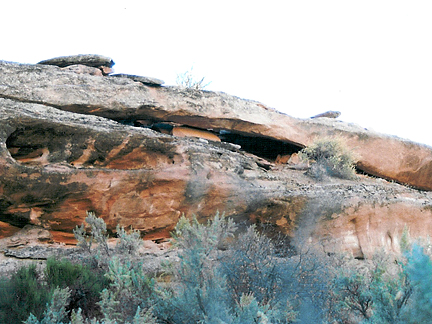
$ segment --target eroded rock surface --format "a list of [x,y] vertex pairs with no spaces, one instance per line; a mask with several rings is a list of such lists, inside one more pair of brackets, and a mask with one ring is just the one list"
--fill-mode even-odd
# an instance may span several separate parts
[[0,97],[21,101],[37,103],[73,112],[95,115],[119,121],[127,121],[131,123],[137,120],[168,121],[202,129],[257,137],[259,139],[271,139],[279,142],[293,144],[302,147],[309,144],[318,137],[327,136],[339,136],[345,138],[349,146],[357,155],[359,160],[358,168],[369,174],[404,183],[421,189],[432,190],[432,151],[430,147],[403,140],[398,138],[372,132],[358,126],[327,118],[320,118],[303,120],[290,117],[254,101],[245,100],[222,93],[183,89],[172,87],[150,87],[126,78],[105,77],[103,78],[73,73],[65,73],[54,66],[29,65],[0,62]]
[[155,86],[160,86],[164,84],[164,81],[161,80],[156,78],[141,76],[126,74],[113,74],[110,76],[114,77],[127,78],[137,82],[140,82],[146,85]]
[[432,230],[432,193],[419,191],[380,179],[363,176],[354,181],[330,179],[324,182],[317,182],[304,174],[307,167],[272,163],[279,158],[285,160],[320,136],[341,135],[359,158],[358,166],[367,173],[409,184],[422,189],[432,189],[431,170],[432,151],[429,147],[368,131],[357,126],[326,118],[301,120],[282,114],[259,103],[220,93],[148,85],[125,78],[84,74],[47,65],[30,65],[0,62],[0,237],[12,236],[28,224],[47,230],[53,242],[74,243],[72,229],[83,222],[88,210],[104,218],[110,232],[114,231],[117,224],[142,230],[147,239],[159,240],[167,238],[182,213],[207,218],[219,211],[240,221],[266,223],[289,235],[294,245],[307,241],[321,241],[328,251],[346,249],[361,258],[382,245],[397,252],[399,239],[406,225],[410,228],[412,236],[424,236]]
[[78,55],[68,56],[63,56],[45,60],[38,62],[38,64],[47,65],[52,65],[60,67],[65,67],[73,65],[79,64],[87,66],[94,67],[106,66],[110,68],[115,64],[111,58],[100,55],[94,54],[82,54]]

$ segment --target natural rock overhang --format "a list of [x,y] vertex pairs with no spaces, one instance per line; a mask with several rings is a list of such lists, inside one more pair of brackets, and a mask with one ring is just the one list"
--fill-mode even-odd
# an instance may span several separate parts
[[315,138],[325,136],[340,136],[345,138],[347,143],[358,157],[358,168],[369,174],[404,183],[420,189],[432,190],[432,149],[426,146],[365,130],[357,126],[323,118],[305,120],[293,118],[254,101],[245,100],[222,93],[183,89],[175,87],[153,87],[125,78],[91,76],[64,71],[54,66],[32,65],[0,62],[0,97],[27,102],[37,103],[79,113],[96,115],[115,120],[126,119],[151,119],[156,122],[162,121],[177,123],[206,130],[220,131],[224,130],[237,134],[267,138],[303,147],[311,143]]
[[86,210],[92,210],[105,217],[110,231],[120,222],[125,226],[132,225],[145,233],[147,238],[169,237],[169,232],[182,212],[189,213],[197,212],[205,217],[219,209],[241,214],[248,208],[249,200],[258,201],[266,199],[267,193],[254,183],[254,179],[267,176],[258,158],[238,153],[237,147],[229,144],[170,136],[148,129],[128,126],[100,117],[73,113],[37,104],[19,102],[8,99],[0,99],[0,221],[19,227],[29,224],[39,225],[48,228],[57,236],[62,232],[61,242],[72,235],[71,229],[82,222]]
[[390,249],[397,250],[400,236],[405,226],[409,225],[413,236],[431,233],[432,193],[425,193],[381,180],[363,178],[359,181],[339,180],[317,183],[300,171],[283,168],[266,168],[256,156],[240,152],[237,146],[222,142],[173,136],[141,127],[132,127],[106,118],[69,112],[48,106],[0,98],[0,235],[13,232],[28,223],[49,229],[54,241],[67,243],[73,240],[72,229],[83,222],[86,210],[91,210],[104,218],[110,231],[114,231],[117,224],[142,230],[146,239],[162,239],[167,237],[181,214],[196,214],[204,219],[212,216],[218,210],[239,220],[266,223],[289,235],[300,247],[303,239],[324,241],[327,251],[332,251],[336,242],[359,257],[370,254],[377,245],[383,244]]

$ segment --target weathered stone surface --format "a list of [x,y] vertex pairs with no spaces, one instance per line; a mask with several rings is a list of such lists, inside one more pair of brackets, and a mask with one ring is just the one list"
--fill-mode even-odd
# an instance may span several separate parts
[[76,73],[81,74],[86,74],[99,76],[103,76],[101,69],[80,64],[76,64],[74,65],[70,65],[66,67],[60,68],[64,71],[67,71]]
[[342,114],[338,111],[328,111],[314,116],[310,118],[337,118]]
[[[432,222],[432,193],[419,191],[382,180],[363,177],[356,181],[330,179],[326,182],[316,182],[296,168],[295,152],[318,136],[342,136],[360,157],[359,166],[375,173],[430,189],[427,163],[431,158],[431,148],[395,138],[373,133],[356,126],[326,118],[301,120],[276,112],[256,102],[244,100],[221,93],[180,89],[172,87],[149,87],[125,78],[98,77],[62,71],[56,67],[40,65],[25,65],[0,62],[0,221],[4,228],[21,228],[28,224],[46,229],[54,242],[73,243],[72,229],[84,221],[87,211],[93,211],[107,222],[109,231],[114,231],[117,224],[131,226],[144,232],[146,239],[166,239],[182,213],[208,218],[218,210],[237,220],[270,224],[289,235],[295,245],[301,245],[304,240],[323,242],[327,250],[346,249],[360,257],[370,254],[373,248],[384,245],[396,251],[403,228],[408,225],[413,237],[430,233]],[[152,130],[158,124],[168,125],[173,129],[186,125],[219,134],[218,138],[230,143],[175,136]],[[293,165],[275,165],[271,162],[279,155],[291,155]],[[416,178],[421,167],[426,180]]]
[[106,76],[111,74],[115,71],[111,68],[106,66],[101,66],[100,69],[103,75]]
[[49,231],[43,228],[30,225],[25,225],[23,228],[8,237],[4,239],[0,240],[0,248],[11,248],[33,244],[52,242],[52,237]]
[[[432,193],[416,191],[403,186],[365,177],[360,181],[335,181],[324,183],[316,183],[301,171],[281,166],[272,170],[271,164],[264,165],[259,158],[238,151],[225,143],[203,142],[198,139],[174,137],[143,128],[128,126],[99,117],[68,112],[38,104],[17,102],[9,99],[0,99],[0,122],[2,133],[0,140],[0,187],[4,203],[0,204],[0,220],[18,227],[30,224],[50,230],[51,239],[56,242],[73,243],[72,229],[84,221],[86,210],[92,210],[105,219],[110,230],[114,230],[118,223],[144,231],[147,239],[167,238],[182,213],[189,215],[194,213],[203,218],[211,217],[218,209],[237,219],[272,224],[292,237],[294,243],[303,239],[323,241],[329,251],[338,244],[360,256],[369,253],[372,248],[387,241],[390,233],[395,250],[404,226],[409,226],[413,236],[424,234],[432,224],[430,212],[426,206],[432,205]],[[414,223],[408,215],[414,215]]]
[[[118,222],[144,231],[149,238],[167,237],[182,212],[189,213],[194,212],[201,213],[205,216],[220,210],[242,211],[248,209],[249,194],[259,190],[259,186],[248,184],[248,180],[238,174],[247,167],[250,174],[264,175],[253,159],[231,151],[223,147],[208,146],[208,142],[166,135],[143,128],[130,127],[95,116],[80,115],[37,104],[22,103],[6,99],[0,99],[0,124],[4,131],[0,140],[0,190],[8,203],[3,204],[0,213],[2,220],[19,227],[28,223],[48,228],[53,231],[69,232],[84,220],[86,210],[92,210],[106,218],[109,228],[114,229]],[[244,191],[238,190],[239,185]]]
[[38,62],[37,64],[46,65],[52,65],[60,67],[64,67],[77,64],[84,65],[91,67],[95,67],[100,68],[98,67],[105,66],[111,68],[115,64],[112,59],[101,55],[89,54],[79,54],[81,55],[63,56],[49,59]]
[[8,223],[0,221],[0,239],[7,238],[5,237],[10,237],[19,231],[20,231],[20,228],[12,225]]
[[165,82],[159,79],[154,78],[150,77],[141,76],[126,74],[113,74],[109,76],[115,77],[126,78],[127,78],[137,82],[140,82],[147,85],[156,86],[160,86],[164,84]]
[[171,134],[175,136],[184,137],[192,137],[201,138],[213,141],[219,142],[221,141],[219,137],[213,133],[208,131],[181,126],[177,127],[173,127]]
[[345,138],[348,144],[359,158],[358,168],[370,174],[403,183],[422,189],[432,190],[432,149],[426,146],[369,131],[358,126],[327,118],[305,119],[296,119],[268,108],[257,102],[245,100],[222,93],[182,89],[174,87],[149,87],[125,78],[101,78],[95,79],[90,76],[67,74],[48,66],[16,64],[1,62],[0,67],[1,78],[0,97],[39,103],[78,113],[91,114],[117,120],[146,120],[175,122],[188,126],[216,131],[228,130],[232,133],[258,137],[265,139],[270,138],[281,142],[294,144],[300,147],[310,144],[315,138],[325,136],[339,136]]

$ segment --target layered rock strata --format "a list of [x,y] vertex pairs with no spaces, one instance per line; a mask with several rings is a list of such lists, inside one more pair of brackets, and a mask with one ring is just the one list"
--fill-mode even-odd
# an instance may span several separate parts
[[151,87],[127,78],[101,77],[66,72],[54,66],[28,65],[1,62],[0,67],[0,97],[41,104],[72,112],[95,115],[118,121],[125,121],[132,123],[137,120],[149,120],[155,122],[168,121],[206,130],[211,130],[218,133],[227,131],[231,133],[278,141],[304,147],[320,136],[342,136],[358,158],[358,168],[369,174],[427,190],[432,190],[432,148],[394,137],[372,132],[358,126],[327,118],[318,118],[305,120],[293,118],[253,101],[245,100],[222,93],[182,89],[174,87]]
[[222,93],[146,85],[128,78],[83,74],[53,66],[0,62],[0,236],[8,238],[29,224],[48,230],[54,242],[73,242],[72,229],[83,222],[87,211],[93,211],[105,219],[112,233],[118,223],[141,230],[147,239],[159,240],[167,237],[182,213],[207,218],[219,210],[240,221],[266,223],[289,235],[294,245],[300,246],[304,240],[321,242],[328,251],[347,249],[362,258],[381,245],[397,252],[402,229],[409,226],[412,236],[425,236],[431,232],[432,194],[382,180],[362,176],[356,181],[330,179],[319,183],[304,174],[304,168],[273,164],[278,156],[286,159],[319,136],[341,136],[359,158],[358,167],[367,173],[430,190],[432,186],[430,179],[431,148],[392,137],[373,133],[357,126],[326,118],[300,120],[280,113],[257,102],[245,100]]

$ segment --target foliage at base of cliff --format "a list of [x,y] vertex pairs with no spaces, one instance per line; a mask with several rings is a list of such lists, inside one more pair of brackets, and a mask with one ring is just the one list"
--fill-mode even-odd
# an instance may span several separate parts
[[178,261],[165,264],[163,274],[146,273],[142,263],[134,251],[142,243],[137,231],[119,229],[120,242],[114,249],[105,244],[107,239],[103,224],[94,214],[88,214],[88,227],[77,227],[75,234],[81,236],[83,259],[77,263],[66,260],[48,259],[44,271],[33,266],[23,267],[9,278],[2,278],[0,282],[0,322],[36,324],[61,323],[83,324],[122,323],[262,323],[414,323],[427,322],[431,316],[432,264],[429,245],[410,242],[406,234],[403,238],[403,253],[397,257],[379,251],[370,260],[357,260],[345,255],[326,256],[317,246],[304,246],[301,250],[293,251],[286,246],[286,238],[278,237],[271,239],[266,235],[266,230],[254,225],[239,228],[232,220],[218,214],[206,224],[202,224],[194,217],[190,219],[182,217],[174,230],[172,244],[178,252]]

